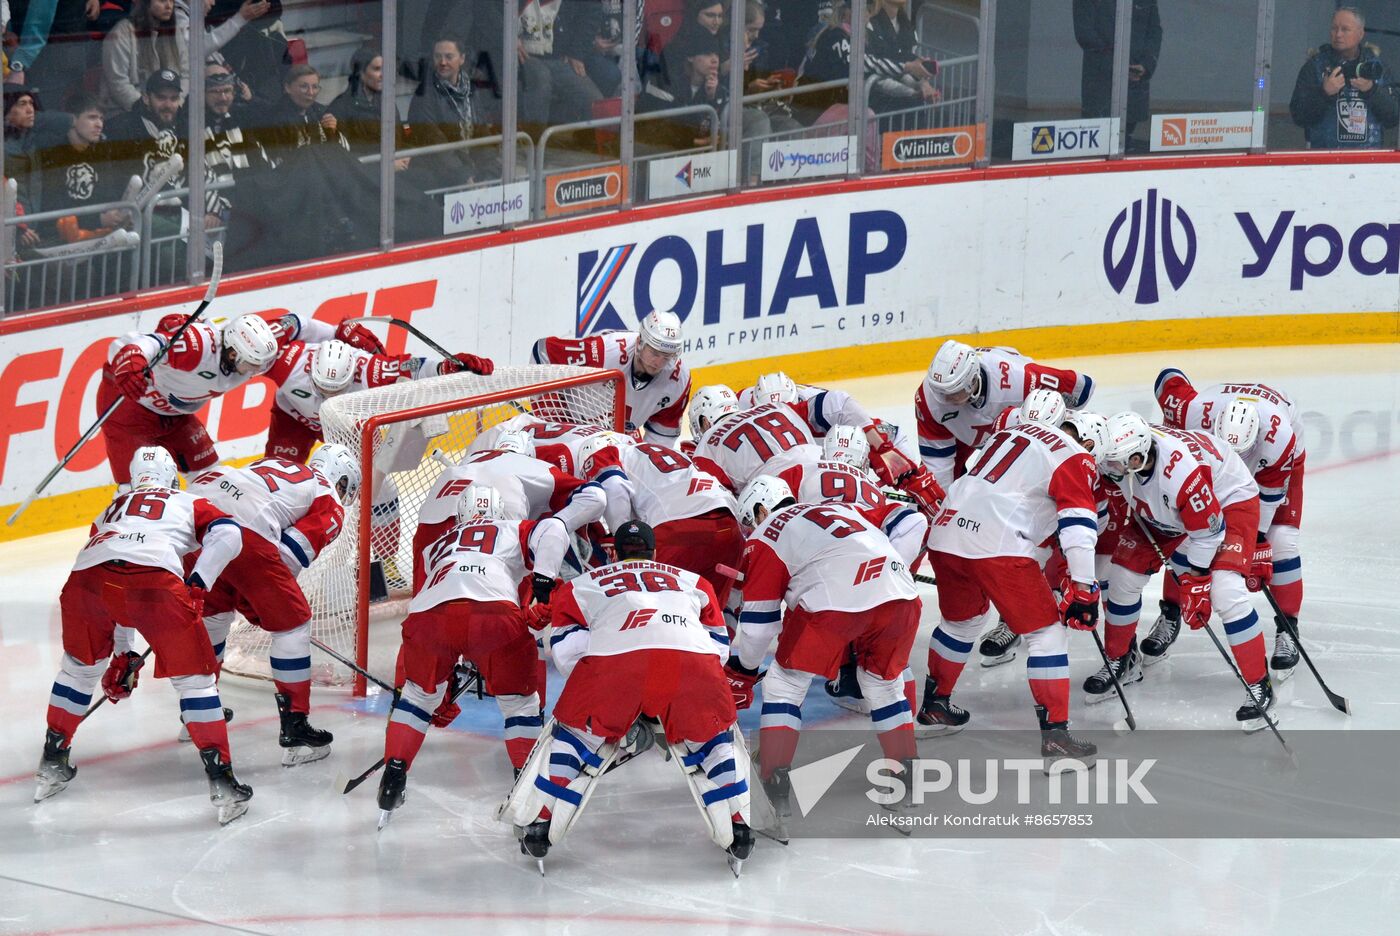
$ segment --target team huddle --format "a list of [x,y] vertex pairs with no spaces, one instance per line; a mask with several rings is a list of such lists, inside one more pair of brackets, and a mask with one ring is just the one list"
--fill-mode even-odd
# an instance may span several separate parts
[[[1251,381],[1196,388],[1180,370],[1164,370],[1154,386],[1163,421],[1088,411],[1095,382],[1087,375],[1039,364],[1013,350],[944,342],[915,394],[916,440],[872,415],[850,395],[767,373],[739,393],[718,384],[691,390],[677,315],[652,311],[635,331],[537,342],[533,362],[601,367],[622,373],[625,432],[520,414],[485,430],[439,474],[412,528],[411,600],[402,630],[378,793],[381,829],[406,800],[408,775],[431,726],[450,725],[472,685],[496,698],[515,782],[496,817],[514,826],[522,852],[540,862],[571,830],[601,776],[657,744],[679,765],[711,837],[736,873],[753,848],[750,775],[782,838],[805,697],[815,677],[838,703],[869,715],[886,758],[911,762],[917,739],[958,731],[973,718],[952,696],[975,647],[985,667],[1023,656],[1045,757],[1092,761],[1096,746],[1070,732],[1069,629],[1095,630],[1103,609],[1102,668],[1082,685],[1089,704],[1118,696],[1168,653],[1183,626],[1202,629],[1218,613],[1249,697],[1235,717],[1248,732],[1275,722],[1273,682],[1292,673],[1302,581],[1298,544],[1304,460],[1294,404],[1280,391]],[[98,397],[124,401],[103,433],[120,492],[95,523],[61,595],[64,656],[51,696],[35,801],[57,794],[75,777],[69,746],[97,691],[114,703],[132,694],[146,658],[131,647],[138,631],[179,693],[182,733],[200,752],[221,824],[246,813],[253,790],[234,776],[217,676],[235,613],[267,632],[285,766],[326,758],[334,738],[310,724],[311,611],[296,579],[338,535],[355,497],[396,505],[390,478],[366,479],[349,449],[320,441],[319,404],[346,391],[458,371],[491,374],[493,362],[464,353],[439,360],[387,354],[370,331],[287,316],[275,323],[244,315],[221,328],[172,320],[114,342]],[[266,456],[243,468],[222,466],[196,412],[210,399],[261,373],[278,383]],[[921,699],[910,664],[923,604],[915,581],[934,582],[940,619],[930,638]],[[1160,614],[1140,644],[1136,635],[1145,584],[1166,565]],[[1280,613],[1270,660],[1252,594],[1269,586]],[[735,718],[761,698],[758,748],[751,760]],[[565,682],[546,717],[548,661]]]

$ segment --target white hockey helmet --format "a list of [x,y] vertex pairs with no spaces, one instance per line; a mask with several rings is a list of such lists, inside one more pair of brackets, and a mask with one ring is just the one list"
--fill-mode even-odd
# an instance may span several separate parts
[[926,377],[927,384],[934,393],[945,399],[964,393],[974,396],[980,379],[980,368],[978,364],[976,350],[970,346],[949,338],[939,349],[929,367]]
[[798,399],[797,387],[794,381],[782,371],[778,371],[761,375],[754,386],[754,406],[772,403],[796,403]]
[[758,475],[745,486],[738,499],[739,519],[744,526],[751,528],[756,527],[760,521],[755,518],[755,509],[761,505],[769,514],[785,501],[791,501],[795,499],[791,489],[785,481],[778,477],[770,475]]
[[338,493],[343,502],[347,503],[354,499],[362,482],[362,474],[359,462],[348,448],[339,444],[327,443],[318,447],[308,461],[308,467],[320,474]]
[[1216,419],[1213,434],[1225,441],[1237,454],[1247,451],[1257,440],[1260,424],[1257,408],[1252,400],[1242,397],[1237,397],[1230,404]]
[[1020,422],[1031,423],[1058,428],[1063,423],[1067,409],[1063,395],[1056,391],[1042,388],[1031,391],[1020,407]]
[[1096,461],[1100,460],[1106,448],[1107,438],[1107,419],[1100,414],[1084,410],[1070,410],[1065,414],[1063,425],[1073,427],[1081,445],[1093,455]]
[[533,435],[522,429],[511,429],[502,432],[498,435],[493,446],[495,450],[510,452],[531,457],[535,457],[535,441]]
[[480,520],[492,520],[505,518],[501,493],[494,487],[486,484],[473,482],[467,485],[459,498],[457,506],[457,518],[459,523],[468,523]]
[[177,464],[168,451],[160,446],[146,446],[137,449],[130,464],[131,488],[135,490],[158,488],[179,490],[179,473]]
[[638,341],[667,357],[674,357],[680,354],[682,349],[682,334],[680,318],[673,312],[669,311],[654,310],[641,320],[638,330]]
[[[739,405],[737,397],[729,387],[722,385],[708,385],[698,389],[689,402],[689,426],[693,439],[698,442],[705,432],[725,415],[738,411]],[[701,419],[709,420],[707,426],[701,427]]]
[[848,425],[837,425],[822,439],[823,456],[824,460],[841,462],[862,471],[866,470],[869,464],[869,442],[860,428]]
[[[222,332],[222,345],[234,353],[236,367],[243,373],[260,371],[272,363],[279,353],[277,338],[268,322],[259,316],[249,314],[237,317],[225,325]],[[241,365],[249,365],[250,371],[243,371]]]
[[[1147,422],[1141,415],[1130,411],[1116,414],[1108,418],[1105,429],[1106,439],[1102,454],[1098,459],[1100,465],[1110,477],[1121,478],[1129,471],[1138,472],[1144,467],[1153,443],[1152,433]],[[1141,459],[1137,465],[1131,464],[1134,458]]]
[[635,440],[624,434],[612,431],[603,431],[587,437],[578,448],[575,459],[576,475],[583,477],[583,473],[590,460],[597,452],[609,447],[630,447],[635,445]]
[[312,383],[324,394],[331,395],[339,393],[348,387],[353,377],[356,360],[354,352],[350,345],[339,340],[332,339],[318,345],[312,353],[311,374]]

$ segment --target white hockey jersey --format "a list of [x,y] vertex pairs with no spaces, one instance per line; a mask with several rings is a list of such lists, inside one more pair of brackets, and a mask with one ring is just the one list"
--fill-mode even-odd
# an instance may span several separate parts
[[1175,428],[1213,432],[1216,418],[1238,397],[1254,403],[1261,424],[1256,441],[1249,449],[1238,454],[1252,474],[1259,489],[1261,512],[1260,529],[1267,532],[1276,510],[1287,494],[1293,469],[1305,456],[1299,410],[1285,393],[1267,385],[1251,382],[1227,382],[1196,390],[1180,371],[1169,369],[1160,374],[1155,389],[1165,425]]
[[736,494],[754,477],[763,472],[765,464],[775,457],[800,445],[814,445],[814,438],[804,419],[788,405],[779,403],[763,405],[728,415],[709,428],[698,442],[694,457],[699,466],[721,480]]
[[905,563],[912,563],[920,551],[927,522],[921,513],[909,506],[890,501],[867,475],[845,463],[824,461],[798,463],[781,471],[776,475],[785,482],[800,504],[844,503],[854,507],[869,523],[882,531],[892,541]]
[[584,573],[553,592],[550,604],[553,612],[551,646],[556,662],[567,672],[583,656],[611,656],[640,650],[659,649],[717,655],[722,662],[728,659],[729,642],[720,607],[709,583],[695,574],[670,565],[651,561],[620,561]]
[[596,452],[583,469],[583,474],[601,485],[607,496],[607,508],[604,516],[610,531],[634,517],[653,527],[670,521],[700,516],[720,509],[737,516],[737,505],[733,496],[718,479],[696,466],[690,458],[675,450],[647,443],[634,446],[609,446]]
[[522,582],[531,569],[552,577],[558,574],[560,560],[569,544],[567,532],[561,523],[550,521],[482,521],[455,525],[442,536],[426,547],[418,558],[426,573],[409,606],[410,613],[424,611],[450,600],[505,601],[519,604]]
[[583,366],[616,370],[624,374],[625,407],[625,432],[642,434],[643,441],[675,447],[679,439],[681,418],[690,398],[691,384],[689,371],[681,357],[677,358],[671,370],[640,383],[634,376],[631,365],[637,337],[635,332],[611,331],[584,338],[574,339],[550,337],[538,340],[532,351],[533,363]]
[[[289,343],[265,375],[277,385],[274,406],[314,432],[321,432],[320,409],[326,398],[313,382],[311,376],[312,357],[317,345],[300,341]],[[351,381],[344,393],[392,384],[402,380],[437,375],[440,360],[410,355],[376,355],[352,346],[350,350],[355,362]]]
[[[139,402],[148,409],[161,415],[182,415],[196,413],[212,399],[241,385],[259,374],[241,374],[236,371],[226,372],[221,364],[222,328],[202,322],[195,322],[171,344],[170,339],[183,321],[183,316],[165,316],[155,333],[132,332],[112,341],[108,351],[108,361],[113,360],[125,345],[136,345],[149,362],[164,347],[170,343],[170,350],[152,369],[147,379],[146,390]],[[293,313],[271,324],[282,348],[301,337],[325,341],[334,335],[335,327]],[[277,363],[275,358],[261,373],[265,373]]]
[[527,432],[535,440],[535,457],[557,468],[567,474],[582,475],[581,467],[577,462],[578,450],[587,439],[605,430],[599,426],[547,421],[528,413],[521,413],[493,427],[474,440],[471,447],[471,452],[491,450],[502,432],[517,430]]
[[203,550],[193,570],[207,586],[212,586],[227,565],[242,551],[242,531],[236,521],[206,500],[184,491],[160,489],[146,489],[119,494],[91,526],[89,539],[80,551],[73,566],[74,571],[90,568],[112,560],[120,560],[134,565],[163,569],[184,580],[183,557],[197,550]]
[[956,406],[942,402],[929,386],[927,376],[915,394],[915,413],[918,427],[919,451],[923,461],[943,489],[948,490],[952,482],[961,447],[964,458],[968,449],[975,449],[994,431],[993,423],[1007,407],[1019,407],[1032,390],[1045,388],[1062,392],[1071,408],[1080,408],[1088,402],[1094,387],[1092,378],[1071,370],[1054,368],[1039,364],[1010,348],[977,348],[982,383],[981,396]]
[[344,521],[344,509],[334,488],[318,473],[304,464],[270,456],[241,468],[225,465],[217,466],[196,476],[190,483],[190,492],[203,497],[234,518],[244,527],[276,544],[303,569],[342,532]]
[[1094,554],[1098,533],[1097,486],[1099,474],[1092,456],[1060,429],[1034,424],[1023,424],[1000,431],[991,438],[973,466],[948,489],[941,511],[935,516],[928,543],[930,549],[970,558],[1023,556],[1045,561],[1044,549],[1056,535],[1074,580],[1085,583],[1094,582]]
[[1259,490],[1245,465],[1227,445],[1207,433],[1152,425],[1155,447],[1153,468],[1145,480],[1130,471],[1118,484],[1130,509],[1158,531],[1168,536],[1186,535],[1185,554],[1190,565],[1202,569],[1210,567],[1225,536],[1223,508],[1257,496]]

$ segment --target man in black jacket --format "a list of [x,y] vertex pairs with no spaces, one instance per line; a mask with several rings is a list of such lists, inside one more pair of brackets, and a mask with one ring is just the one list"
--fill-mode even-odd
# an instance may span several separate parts
[[[433,44],[433,71],[422,80],[409,107],[408,118],[409,143],[412,148],[468,141],[477,133],[471,70],[467,56],[467,43],[460,38],[444,36]],[[413,158],[408,169],[414,180],[425,190],[462,186],[472,181],[476,174],[472,150],[463,148]]]
[[871,108],[879,113],[915,108],[925,103],[933,103],[937,96],[931,82],[938,67],[931,61],[922,59],[916,51],[914,27],[907,13],[908,0],[879,0],[866,25],[866,76],[871,86],[869,100]]
[[[1110,117],[1116,20],[1116,0],[1074,0],[1073,12],[1076,40],[1083,50],[1081,81],[1082,117],[1087,118]],[[1133,0],[1129,54],[1128,97],[1126,133],[1131,136],[1137,124],[1149,119],[1150,82],[1157,67],[1163,35],[1157,0]]]
[[1380,59],[1378,47],[1365,42],[1365,19],[1358,9],[1345,7],[1337,10],[1332,19],[1329,43],[1312,50],[1299,72],[1290,103],[1292,120],[1305,130],[1310,147],[1320,149],[1353,148],[1381,148],[1384,128],[1395,127],[1400,120],[1400,102],[1396,99],[1394,82]]

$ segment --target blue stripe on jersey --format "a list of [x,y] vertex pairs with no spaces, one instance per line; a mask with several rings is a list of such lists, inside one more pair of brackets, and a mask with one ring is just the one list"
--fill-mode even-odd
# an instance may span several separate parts
[[913,508],[902,508],[892,515],[890,519],[883,527],[883,531],[888,536],[893,529],[906,519],[916,513]]
[[732,743],[732,733],[726,730],[718,734],[705,743],[701,748],[687,755],[683,756],[682,761],[686,766],[698,766],[716,745],[723,743]]
[[725,646],[729,646],[731,642],[727,633],[722,633],[714,629],[710,629],[709,632],[711,637],[717,642]]
[[239,528],[239,524],[231,518],[226,517],[222,517],[212,521],[206,529],[206,531],[220,525],[231,525],[236,528]]
[[566,637],[582,629],[580,625],[575,624],[556,631],[552,634],[550,641],[551,648],[553,647]]
[[284,531],[281,535],[280,540],[282,545],[288,549],[301,565],[304,568],[308,567],[310,562],[304,551],[298,543]]
[[920,443],[919,448],[920,454],[925,457],[935,458],[952,457],[956,455],[956,443],[949,446],[941,446],[927,445]]
[[1126,605],[1118,604],[1109,599],[1106,603],[1108,612],[1113,615],[1125,617],[1138,615],[1142,607],[1142,602],[1140,598],[1132,604]]
[[287,658],[269,657],[271,668],[275,670],[290,671],[309,669],[311,661],[309,656],[297,658]]
[[909,711],[908,699],[900,699],[899,701],[871,711],[870,716],[872,721],[878,722],[899,714],[903,711]]
[[1297,570],[1301,568],[1301,555],[1290,559],[1277,560],[1273,562],[1273,571],[1276,573],[1289,572]]
[[1174,368],[1167,368],[1160,371],[1154,383],[1154,397],[1159,396],[1163,385],[1171,376],[1179,376],[1186,380],[1186,376],[1181,370]]
[[1076,526],[1084,526],[1097,532],[1098,526],[1096,521],[1086,517],[1073,516],[1069,517],[1061,517],[1058,521],[1058,529],[1063,530],[1069,527]]
[[965,654],[970,652],[973,646],[972,642],[959,640],[948,633],[941,628],[936,628],[932,634],[933,638],[947,647],[951,650],[961,654]]
[[1084,406],[1090,398],[1092,394],[1094,385],[1092,378],[1085,374],[1080,375],[1083,382],[1083,392],[1075,397],[1074,401],[1070,404],[1071,408],[1078,408]]
[[1286,491],[1280,491],[1276,494],[1266,493],[1261,489],[1259,496],[1261,501],[1269,503],[1281,502],[1286,496]]
[[747,780],[741,780],[736,783],[724,786],[704,793],[702,799],[706,807],[716,802],[732,798],[748,791]]
[[574,489],[569,495],[566,501],[566,506],[571,503],[575,495],[588,488],[592,488],[603,494],[602,488],[598,483],[590,481]]
[[619,477],[625,480],[629,477],[626,474],[621,468],[615,466],[607,468],[592,480],[600,484],[605,480],[614,477]]
[[535,785],[537,789],[558,799],[564,800],[578,808],[582,802],[582,795],[555,783],[543,776],[536,776]]
[[822,433],[829,432],[832,428],[829,422],[825,417],[823,412],[825,400],[828,392],[823,390],[809,400],[809,416]]
[[382,504],[371,504],[371,512],[373,516],[383,517],[388,516],[398,516],[399,500],[397,496],[390,501]]
[[1067,654],[1053,654],[1055,655],[1035,656],[1029,656],[1027,660],[1027,668],[1036,668],[1068,667],[1068,659]]
[[84,694],[71,687],[55,682],[52,687],[52,694],[69,700],[85,706],[90,703],[92,698],[91,694]]
[[190,710],[206,710],[210,709],[221,708],[221,702],[218,695],[181,698],[179,703],[181,711]]
[[773,623],[781,620],[781,611],[777,609],[770,611],[760,611],[745,609],[741,611],[740,618],[741,623],[758,624]]
[[432,717],[431,714],[400,697],[394,704],[393,708],[401,710],[419,719],[424,722],[430,722]]

